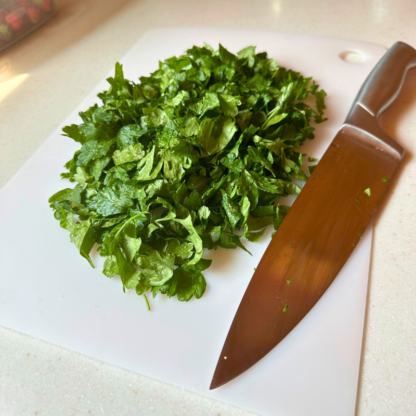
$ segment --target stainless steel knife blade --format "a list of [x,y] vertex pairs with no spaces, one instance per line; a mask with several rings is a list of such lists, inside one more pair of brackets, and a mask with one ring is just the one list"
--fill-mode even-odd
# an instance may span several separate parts
[[382,58],[370,74],[361,88],[347,118],[280,226],[263,256],[250,282],[236,313],[218,361],[210,388],[214,389],[235,378],[255,364],[269,352],[298,324],[317,302],[333,281],[352,252],[384,197],[390,182],[403,155],[403,149],[379,128],[377,117],[397,96],[407,71],[416,65],[416,51],[407,44],[398,41]]

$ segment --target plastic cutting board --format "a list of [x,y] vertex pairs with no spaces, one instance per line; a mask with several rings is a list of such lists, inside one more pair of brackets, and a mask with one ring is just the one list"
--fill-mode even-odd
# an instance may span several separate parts
[[[266,357],[237,379],[214,391],[208,390],[215,366],[231,322],[253,272],[269,242],[271,231],[265,234],[259,243],[246,243],[253,257],[242,251],[220,249],[208,253],[204,256],[214,260],[205,275],[209,287],[202,299],[183,303],[160,296],[151,301],[152,311],[147,313],[144,301],[131,290],[124,295],[119,277],[109,279],[101,273],[103,261],[97,254],[93,255],[97,268],[92,269],[70,241],[68,232],[60,228],[48,205],[48,197],[70,184],[59,178],[65,164],[80,145],[60,135],[63,126],[81,121],[77,113],[98,102],[97,93],[109,87],[104,79],[84,100],[0,192],[0,325],[16,330],[95,358],[267,416],[352,416],[354,412],[360,361],[371,245],[371,228],[366,233],[343,269],[319,302],[301,323]],[[206,29],[158,29],[147,33],[122,60],[126,77],[134,80],[157,69],[158,61],[182,53],[194,44],[201,46],[205,41],[217,49],[219,42],[234,53],[249,45],[257,45],[257,52],[266,51],[281,65],[313,77],[328,94],[326,115],[328,121],[318,126],[315,140],[309,142],[301,149],[312,157],[320,158],[345,117],[362,82],[385,51],[381,46],[353,41],[267,32]],[[365,61],[352,65],[339,57],[345,51],[359,52]]]

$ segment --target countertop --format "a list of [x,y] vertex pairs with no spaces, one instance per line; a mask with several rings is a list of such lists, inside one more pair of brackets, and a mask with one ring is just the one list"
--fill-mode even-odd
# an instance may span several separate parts
[[[264,30],[345,38],[376,43],[388,48],[398,39],[416,47],[416,3],[412,0],[354,0],[346,2],[333,0],[275,0],[237,1],[213,0],[206,2],[187,0],[57,0],[58,14],[42,28],[0,55],[0,188],[9,180],[54,130],[147,30],[157,27],[192,27],[197,26]],[[382,116],[382,127],[406,149],[406,155],[375,221],[371,269],[356,416],[381,415],[411,416],[416,410],[416,168],[414,160],[416,137],[416,69],[409,74],[398,100]],[[0,327],[0,416],[42,415],[70,415],[247,416],[251,413],[98,361],[5,328]]]

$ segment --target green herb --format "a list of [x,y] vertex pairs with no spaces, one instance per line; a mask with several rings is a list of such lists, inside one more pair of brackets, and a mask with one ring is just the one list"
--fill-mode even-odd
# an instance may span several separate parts
[[149,311],[151,310],[148,299],[146,295],[147,294],[143,294],[143,296],[145,300],[147,308],[148,312]]
[[356,201],[359,202],[359,198],[357,196]]
[[382,180],[384,183],[388,182],[389,179],[387,177],[383,177]]
[[319,160],[317,159],[312,157],[308,157],[308,161],[311,162],[315,162]]
[[311,175],[317,166],[318,165],[313,165],[315,166],[308,166],[308,171],[310,175]]
[[288,309],[288,305],[285,305],[283,309],[283,312],[286,312]]
[[287,280],[287,284],[290,284],[291,282],[291,280]]
[[[148,76],[142,76],[138,83],[125,79],[121,65],[117,62],[114,76],[108,79],[110,88],[98,95],[102,103],[80,113],[83,122],[63,128],[64,135],[79,143],[80,148],[65,166],[67,171],[61,175],[76,186],[58,192],[48,200],[60,225],[67,230],[79,252],[93,266],[90,254],[93,245],[98,244],[98,253],[105,258],[103,273],[110,278],[119,274],[124,289],[135,289],[138,296],[150,292],[155,296],[159,293],[185,301],[203,296],[207,284],[202,273],[212,262],[202,258],[204,249],[228,248],[246,250],[240,238],[258,242],[268,225],[278,228],[288,211],[288,207],[276,204],[279,198],[300,192],[301,188],[292,182],[292,178],[306,180],[307,176],[301,168],[304,155],[298,151],[305,140],[314,138],[311,122],[322,123],[325,93],[309,78],[305,78],[298,73],[281,67],[265,53],[256,53],[254,47],[246,47],[235,56],[220,45],[217,52],[207,45],[201,48],[194,46],[183,55],[160,62],[157,70]],[[308,106],[305,100],[313,97],[316,110]]]
[[372,189],[369,188],[365,189],[363,193],[364,193],[369,196],[371,196],[371,190]]

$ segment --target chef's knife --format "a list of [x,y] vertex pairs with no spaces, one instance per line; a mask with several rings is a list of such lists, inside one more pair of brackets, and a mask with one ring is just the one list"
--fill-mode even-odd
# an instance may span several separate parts
[[398,95],[407,71],[416,65],[416,50],[404,43],[398,41],[381,59],[372,71],[361,88],[346,119],[277,231],[262,258],[249,284],[237,311],[220,355],[210,388],[214,389],[230,381],[251,367],[268,353],[298,324],[317,302],[333,281],[354,249],[381,202],[397,167],[403,157],[403,149],[380,128],[376,118]]

